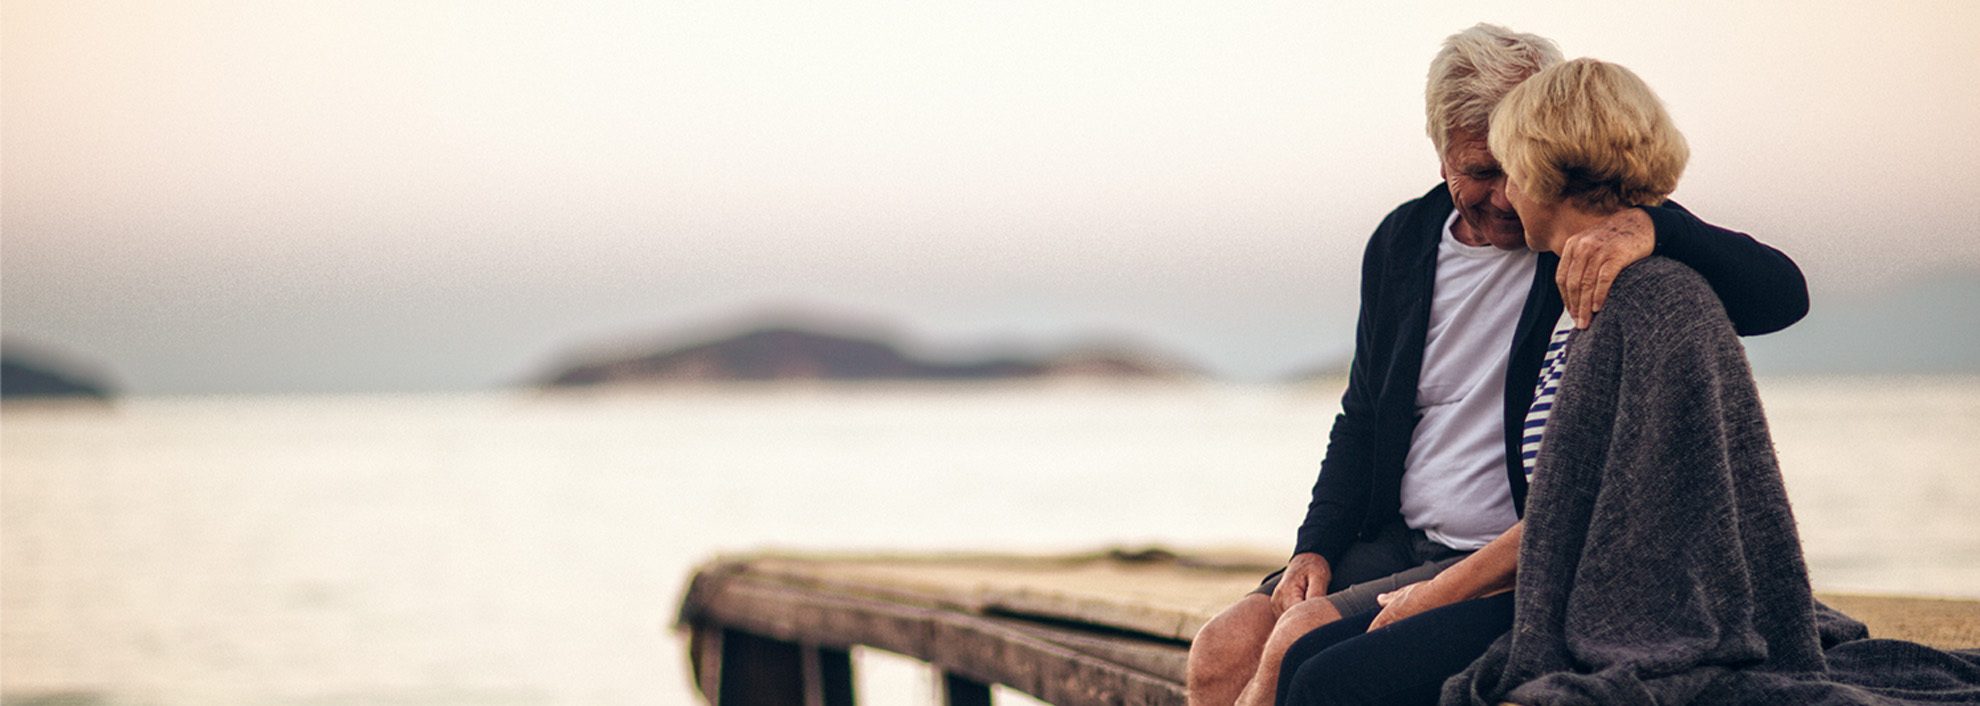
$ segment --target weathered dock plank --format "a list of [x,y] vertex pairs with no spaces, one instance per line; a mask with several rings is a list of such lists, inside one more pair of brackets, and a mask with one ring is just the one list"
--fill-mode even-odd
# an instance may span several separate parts
[[1187,642],[1208,619],[1254,585],[1259,577],[1278,566],[1279,557],[1222,553],[1209,557],[1180,556],[1157,550],[1050,556],[982,555],[946,556],[839,556],[760,555],[747,558],[749,574],[774,578],[786,584],[915,605],[984,614],[1001,614],[1099,625],[1161,638]]
[[1901,639],[1944,649],[1970,649],[1980,645],[1980,601],[1929,598],[1857,595],[1825,593],[1817,596],[1823,602],[1869,625],[1873,637]]
[[[731,641],[736,633],[795,644],[864,645],[920,658],[958,680],[984,684],[1005,684],[1055,703],[1102,703],[1147,704],[1179,703],[1178,675],[1153,676],[1055,641],[1053,633],[1073,631],[1023,623],[1016,619],[977,615],[760,583],[744,577],[730,577],[718,588],[701,592],[710,599],[685,620],[701,625],[720,624]],[[721,663],[711,664],[708,651],[697,656],[697,667],[705,693],[721,693],[720,705],[731,706],[728,674],[720,674],[718,686],[705,681],[712,670],[729,670],[733,651],[723,650]],[[744,678],[769,678],[750,671]],[[1179,654],[1183,648],[1172,645],[1168,649]]]
[[[864,645],[924,660],[941,674],[945,702],[958,705],[987,703],[988,685],[1003,684],[1055,704],[1181,704],[1187,643],[1201,625],[1278,564],[1275,556],[1229,552],[1178,555],[1163,551],[1117,552],[1048,556],[977,555],[913,556],[755,554],[719,559],[697,571],[681,609],[680,624],[688,633],[697,686],[718,706],[801,703],[818,706],[850,704],[854,698],[848,649]],[[1821,599],[1869,624],[1875,636],[1907,639],[1941,647],[1980,646],[1980,601],[1832,595]]]

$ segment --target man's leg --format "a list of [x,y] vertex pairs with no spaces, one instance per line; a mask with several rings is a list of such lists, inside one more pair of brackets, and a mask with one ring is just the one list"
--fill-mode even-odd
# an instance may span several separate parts
[[[1282,617],[1271,603],[1271,595],[1284,571],[1268,576],[1258,588],[1205,624],[1192,641],[1186,669],[1186,690],[1189,706],[1231,706],[1254,680],[1263,656],[1276,666],[1285,646],[1280,644],[1275,652],[1266,649]],[[1416,566],[1410,544],[1412,535],[1398,522],[1370,540],[1351,545],[1333,568],[1330,592]],[[1324,623],[1322,609],[1315,607],[1302,612],[1288,628],[1290,639],[1298,639],[1305,631],[1291,631]],[[1264,698],[1269,703],[1275,681],[1265,683]],[[1301,603],[1327,603],[1323,599]]]
[[1380,611],[1376,596],[1418,581],[1427,580],[1462,558],[1455,556],[1338,590],[1321,599],[1302,602],[1283,614],[1264,646],[1253,677],[1239,697],[1238,706],[1270,706],[1276,699],[1282,665],[1287,659],[1287,649],[1308,633],[1350,615],[1371,617]]
[[1191,706],[1227,706],[1234,703],[1258,667],[1258,659],[1268,639],[1273,633],[1278,617],[1272,605],[1269,593],[1253,592],[1226,609],[1202,627],[1191,643],[1186,670],[1187,703]]
[[1274,703],[1281,665],[1287,650],[1302,637],[1320,627],[1339,620],[1343,616],[1330,600],[1314,599],[1299,603],[1282,615],[1263,645],[1251,679],[1237,698],[1237,706],[1270,706]]

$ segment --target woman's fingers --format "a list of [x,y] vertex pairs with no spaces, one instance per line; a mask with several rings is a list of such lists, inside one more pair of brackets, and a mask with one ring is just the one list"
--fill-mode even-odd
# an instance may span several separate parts
[[1404,599],[1420,582],[1405,585],[1394,590],[1379,594],[1376,599],[1379,605],[1386,606]]
[[1392,622],[1389,618],[1390,612],[1385,607],[1370,623],[1368,629],[1370,631],[1377,630]]
[[1369,629],[1373,630],[1410,617],[1421,611],[1414,609],[1410,602],[1410,598],[1417,588],[1426,582],[1420,581],[1400,587],[1393,591],[1377,595],[1377,601],[1383,608],[1371,623]]

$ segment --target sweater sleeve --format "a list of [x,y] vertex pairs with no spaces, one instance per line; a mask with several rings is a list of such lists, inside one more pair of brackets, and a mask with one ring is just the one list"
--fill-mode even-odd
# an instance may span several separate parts
[[1376,362],[1385,359],[1373,330],[1378,315],[1384,257],[1380,246],[1385,234],[1398,225],[1400,210],[1386,218],[1364,249],[1355,347],[1349,370],[1348,385],[1341,401],[1342,412],[1335,417],[1327,447],[1304,520],[1297,533],[1294,554],[1311,552],[1320,554],[1332,564],[1358,534],[1359,525],[1365,515],[1373,464],[1370,457],[1374,435]]
[[1655,253],[1679,261],[1702,275],[1723,305],[1739,336],[1761,335],[1785,329],[1802,319],[1810,309],[1806,280],[1796,264],[1783,253],[1745,234],[1706,223],[1672,201],[1662,206],[1645,208],[1655,227]]

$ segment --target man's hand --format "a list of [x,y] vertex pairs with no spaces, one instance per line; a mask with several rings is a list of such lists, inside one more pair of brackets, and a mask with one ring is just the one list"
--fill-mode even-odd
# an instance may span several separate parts
[[1558,250],[1561,259],[1556,274],[1556,282],[1562,294],[1563,301],[1577,328],[1586,328],[1595,313],[1601,310],[1613,281],[1623,268],[1650,255],[1656,246],[1654,226],[1648,214],[1639,208],[1625,208],[1594,227],[1569,236]]
[[1409,584],[1394,591],[1378,595],[1377,602],[1384,607],[1368,627],[1372,631],[1419,614],[1458,602],[1458,598],[1441,589],[1433,579]]
[[1331,577],[1331,568],[1325,558],[1316,553],[1302,553],[1292,556],[1272,596],[1272,602],[1275,610],[1282,614],[1293,606],[1305,600],[1325,596]]

